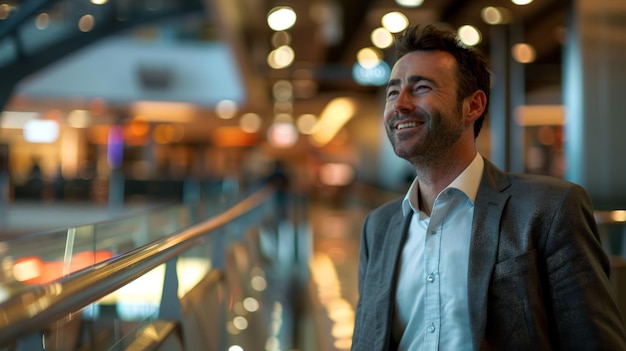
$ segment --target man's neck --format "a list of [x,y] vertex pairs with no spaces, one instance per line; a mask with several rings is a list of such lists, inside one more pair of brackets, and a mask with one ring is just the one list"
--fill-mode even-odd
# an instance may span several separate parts
[[436,162],[428,164],[424,164],[414,165],[416,170],[418,185],[418,201],[420,210],[430,216],[435,200],[439,193],[455,180],[469,165],[473,160],[476,155],[475,151],[470,157],[470,153],[464,157],[458,157],[447,162]]

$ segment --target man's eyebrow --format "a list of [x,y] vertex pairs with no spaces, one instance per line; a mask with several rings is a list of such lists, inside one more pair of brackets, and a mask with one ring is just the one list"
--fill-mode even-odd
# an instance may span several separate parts
[[[418,75],[413,75],[415,76],[410,76],[407,81],[411,84],[413,84],[420,81],[426,81],[432,83],[435,81],[431,79],[424,76]],[[401,84],[401,79],[397,78],[389,80],[389,81],[387,85],[387,88]]]
[[397,79],[391,79],[387,84],[387,89],[392,86],[399,85],[400,85],[401,81],[399,78],[395,78]]

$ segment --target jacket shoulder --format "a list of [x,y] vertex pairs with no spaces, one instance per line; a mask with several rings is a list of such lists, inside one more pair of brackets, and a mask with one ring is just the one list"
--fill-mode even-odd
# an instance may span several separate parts
[[402,212],[402,198],[393,200],[381,205],[370,212],[369,216],[371,219],[375,219],[382,220],[391,218],[395,214]]
[[485,170],[483,175],[482,184],[487,185],[493,188],[497,191],[506,191],[513,194],[520,193],[526,196],[533,193],[537,193],[545,195],[556,194],[567,192],[571,190],[585,192],[583,188],[579,185],[562,179],[550,176],[534,174],[504,172],[485,159]]

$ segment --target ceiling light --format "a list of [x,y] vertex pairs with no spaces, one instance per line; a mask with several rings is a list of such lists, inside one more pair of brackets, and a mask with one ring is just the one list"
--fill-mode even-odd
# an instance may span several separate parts
[[284,68],[288,66],[292,63],[295,58],[295,54],[292,48],[287,45],[283,45],[270,52],[267,59],[268,64],[271,68],[278,69]]
[[1,4],[0,5],[0,20],[4,20],[4,19],[8,18],[9,15],[11,11],[11,7],[7,4],[3,4],[5,3]]
[[382,26],[392,33],[397,33],[402,31],[407,28],[409,22],[407,17],[403,13],[396,11],[390,12],[384,15],[381,20]]
[[95,24],[95,20],[93,16],[91,15],[84,15],[79,19],[78,26],[81,32],[88,32],[92,30]]
[[459,28],[457,33],[461,41],[466,45],[470,46],[474,46],[480,43],[482,39],[480,31],[476,28],[470,25],[464,25]]
[[518,5],[526,5],[532,3],[533,0],[511,0],[513,4]]
[[393,44],[393,37],[391,33],[386,29],[382,27],[380,27],[373,30],[370,37],[373,44],[377,47],[381,49],[387,48]]
[[423,4],[423,0],[395,0],[398,5],[405,7],[417,7]]
[[518,62],[523,63],[530,63],[534,61],[536,57],[536,53],[534,48],[530,45],[525,43],[520,43],[514,45],[512,49],[512,55],[514,59]]
[[374,48],[368,47],[362,49],[358,51],[357,56],[357,62],[366,68],[372,68],[378,65],[382,58],[382,53],[378,50]]
[[280,6],[272,9],[269,13],[267,17],[267,22],[269,26],[272,30],[278,31],[282,31],[286,30],[290,28],[295,24],[297,17],[295,11],[291,8],[287,6]]
[[509,10],[502,7],[497,7],[489,6],[481,9],[481,17],[485,23],[492,25],[505,24],[510,22],[511,18],[511,14]]

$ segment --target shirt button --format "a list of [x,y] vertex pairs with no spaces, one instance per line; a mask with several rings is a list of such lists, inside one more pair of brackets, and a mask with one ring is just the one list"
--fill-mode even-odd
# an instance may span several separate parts
[[435,332],[435,328],[436,329],[434,325],[435,324],[430,324],[432,325],[428,326],[427,331],[431,333]]
[[435,279],[434,278],[433,274],[429,274],[427,277],[427,281],[431,283],[434,282]]
[[433,235],[434,235],[438,232],[436,230],[432,230],[429,232]]

